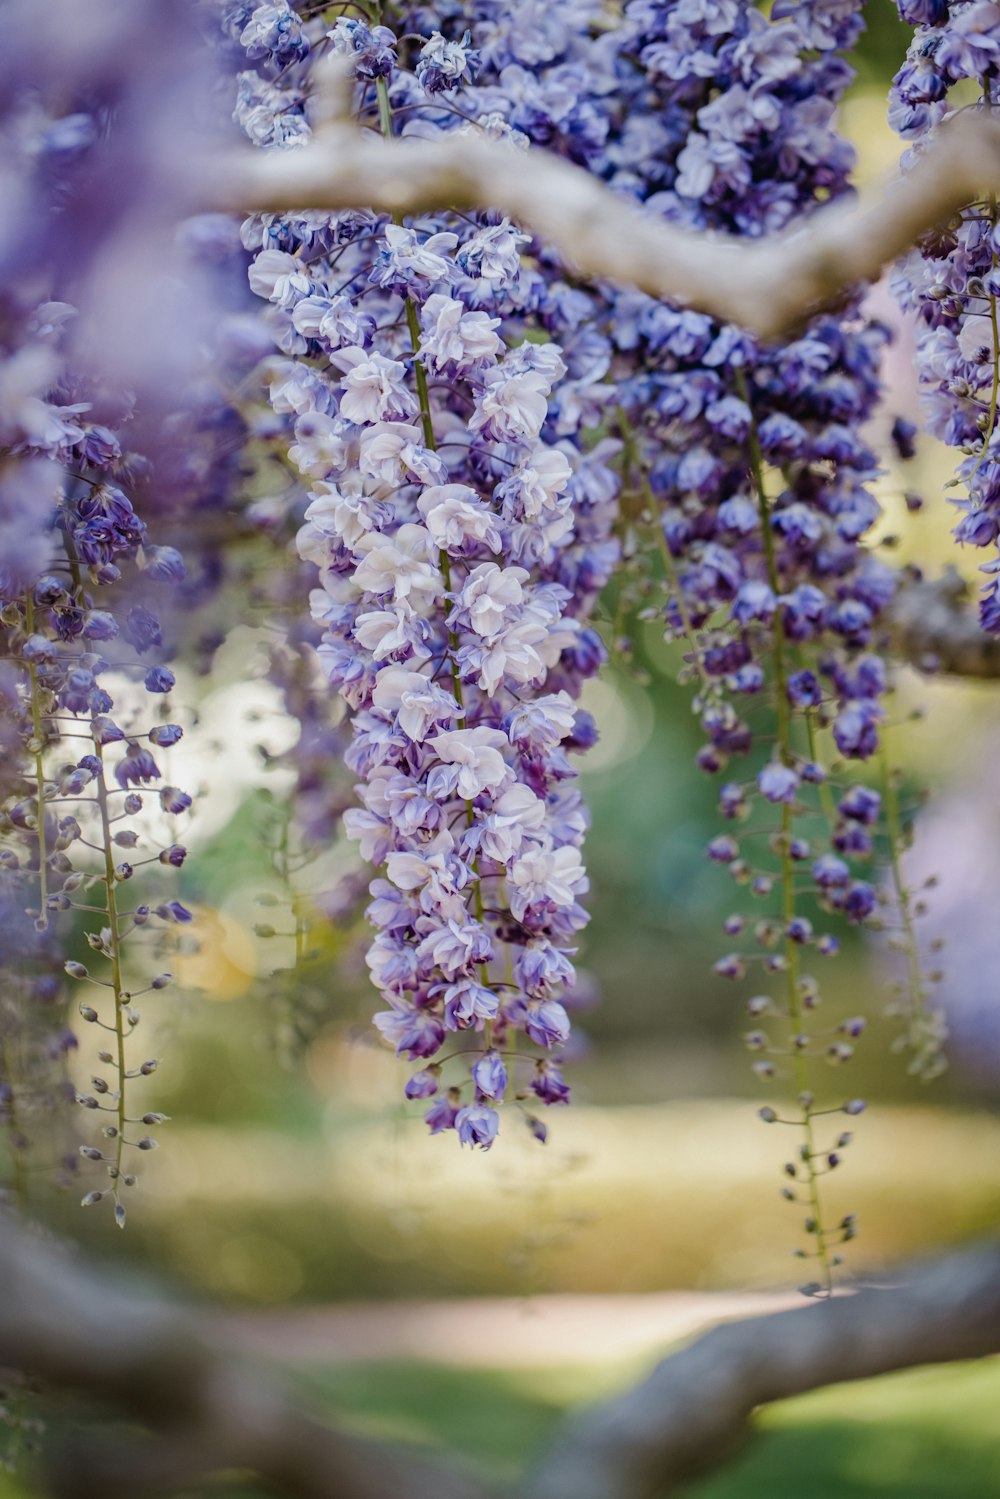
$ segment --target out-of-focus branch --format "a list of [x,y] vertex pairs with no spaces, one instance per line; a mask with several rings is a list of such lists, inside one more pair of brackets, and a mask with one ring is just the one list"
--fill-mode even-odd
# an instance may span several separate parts
[[1000,638],[985,633],[968,601],[968,588],[954,569],[949,569],[940,578],[911,584],[900,590],[889,611],[889,632],[895,656],[921,669],[942,674],[984,679],[1000,679]]
[[757,240],[691,232],[642,211],[580,167],[536,147],[522,150],[471,131],[436,140],[404,139],[386,141],[342,121],[343,95],[332,69],[330,80],[323,76],[318,125],[312,142],[297,149],[262,151],[250,147],[206,160],[198,169],[196,190],[202,207],[279,212],[368,207],[380,212],[405,215],[447,208],[489,207],[504,212],[554,245],[580,274],[638,287],[653,296],[673,298],[769,338],[785,334],[854,285],[870,279],[919,238],[983,192],[1000,186],[1000,120],[969,110],[947,122],[913,168],[886,187],[869,189],[856,200],[837,200],[781,233]]
[[61,1499],[124,1499],[184,1487],[209,1474],[232,1470],[251,1471],[288,1499],[484,1499],[483,1490],[464,1476],[415,1454],[339,1432],[308,1415],[304,1399],[277,1371],[249,1361],[201,1333],[195,1313],[94,1272],[67,1251],[22,1230],[8,1217],[0,1225],[0,1364],[112,1406],[115,1414],[139,1419],[152,1432],[148,1439],[66,1437],[52,1454],[46,1480],[49,1492]]
[[[122,1285],[7,1219],[0,1220],[0,1364],[97,1401],[146,1426],[149,1436],[93,1433],[65,1438],[50,1458],[47,1491],[61,1499],[122,1499],[187,1487],[210,1474],[251,1472],[288,1499],[488,1499],[485,1489],[458,1471],[390,1446],[336,1431],[307,1414],[302,1397],[275,1371],[226,1346],[213,1322],[203,1333],[193,1312]],[[652,1499],[695,1470],[723,1462],[745,1434],[748,1420],[758,1406],[823,1386],[921,1365],[1000,1353],[1000,1242],[920,1267],[894,1289],[866,1290],[829,1301],[721,1325],[663,1361],[647,1380],[616,1399],[569,1421],[543,1462],[518,1483],[518,1499]]]
[[614,1401],[587,1412],[568,1426],[524,1492],[525,1499],[652,1499],[692,1472],[724,1461],[745,1434],[747,1421],[756,1407],[827,1385],[865,1378],[913,1366],[974,1358],[1000,1352],[1000,1243],[931,1263],[891,1290],[869,1290],[804,1307],[721,1325],[662,1362],[647,1380]]

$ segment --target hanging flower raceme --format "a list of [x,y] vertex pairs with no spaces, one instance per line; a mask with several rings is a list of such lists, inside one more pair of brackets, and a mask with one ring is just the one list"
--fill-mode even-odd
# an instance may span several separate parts
[[[1000,425],[997,418],[1000,387],[1000,224],[995,197],[968,207],[954,222],[930,235],[899,265],[892,287],[903,308],[917,313],[917,359],[926,429],[962,454],[953,484],[965,492],[953,501],[961,513],[954,534],[962,543],[995,549],[1000,531]],[[917,27],[906,61],[892,82],[890,121],[916,154],[956,106],[950,94],[956,85],[972,80],[982,92],[977,108],[988,111],[1000,106],[1000,8],[991,0],[963,0],[959,3],[920,4],[899,0],[900,16]],[[979,606],[983,629],[1000,632],[1000,563],[994,558],[981,567],[988,579]]]
[[[68,57],[54,80],[26,68],[20,87],[5,94],[0,119],[6,158],[22,168],[23,197],[9,220],[28,210],[49,227],[43,252],[24,265],[7,242],[2,245],[7,273],[0,316],[0,494],[0,650],[5,662],[0,690],[0,898],[8,915],[0,924],[4,1000],[0,1023],[3,1113],[11,1131],[14,1191],[26,1180],[28,1153],[42,1145],[43,1108],[66,1094],[101,1122],[100,1134],[79,1152],[102,1171],[83,1201],[113,1200],[116,1222],[125,1223],[124,1189],[135,1181],[135,1152],[154,1148],[146,1128],[161,1116],[131,1113],[132,1082],[157,1067],[152,1058],[130,1067],[126,1042],[140,1021],[137,995],[167,986],[169,974],[141,979],[125,949],[131,935],[150,923],[188,921],[188,910],[145,882],[142,865],[179,868],[187,853],[170,828],[140,818],[145,790],[161,779],[160,758],[182,735],[164,709],[175,676],[163,660],[159,604],[185,576],[178,551],[152,540],[134,502],[149,462],[128,448],[133,406],[107,370],[87,359],[88,337],[76,338],[77,308],[59,295],[72,286],[88,296],[86,242],[76,218],[81,177],[96,202],[108,188],[109,152],[95,116],[64,111],[82,89]],[[63,1020],[65,978],[90,986],[79,1012],[85,1024],[108,1034],[88,1090],[70,1088],[64,1064],[79,1042]],[[159,793],[163,811],[175,816],[191,805],[188,795],[168,786]],[[99,103],[89,76],[84,91],[92,108],[115,109],[114,79],[101,80],[111,93]],[[23,5],[11,15],[14,51],[25,45]],[[66,264],[66,239],[79,241],[82,263],[73,274]],[[83,922],[88,962],[80,961],[73,928]],[[107,21],[114,38],[121,16]],[[143,685],[136,694],[121,676]],[[145,711],[129,699],[148,699]]]
[[[806,1070],[810,1056],[846,1061],[861,1026],[817,1028],[818,983],[802,969],[807,951],[831,956],[839,943],[802,911],[803,885],[819,909],[860,923],[874,913],[878,894],[862,865],[872,857],[881,793],[844,781],[845,761],[868,761],[877,753],[889,677],[879,649],[879,616],[895,591],[896,576],[865,543],[880,509],[869,487],[878,466],[860,431],[877,404],[883,328],[863,317],[857,303],[816,319],[792,343],[768,346],[703,314],[626,291],[613,297],[610,328],[616,347],[617,401],[634,522],[659,534],[669,636],[685,639],[705,743],[697,758],[706,772],[725,776],[719,810],[734,824],[753,816],[758,826],[745,840],[729,833],[712,840],[707,853],[758,899],[780,898],[776,913],[751,924],[737,913],[725,923],[728,936],[751,935],[756,949],[720,959],[718,974],[742,980],[753,966],[776,991],[751,998],[748,1039],[761,1077],[790,1076],[806,1143],[785,1192],[804,1205],[822,1287],[828,1287],[835,1243],[854,1229],[823,1226],[815,1182],[840,1159],[836,1147],[826,1154],[815,1139],[817,1105]],[[839,52],[852,46],[862,26],[858,4],[775,4],[767,17],[754,6],[691,0],[631,0],[617,41],[619,107],[603,156],[610,183],[684,227],[754,237],[780,230],[819,202],[846,191],[853,153],[836,131],[835,108],[852,74]],[[750,774],[733,771],[765,738],[769,757]],[[772,812],[768,844],[755,842]],[[923,991],[912,1002],[922,1014]]]
[[[400,224],[363,212],[247,221],[244,239],[256,251],[250,286],[272,304],[275,334],[286,357],[270,364],[273,409],[295,420],[291,457],[311,486],[299,551],[320,570],[311,610],[326,632],[318,651],[329,678],[355,713],[348,762],[360,779],[361,806],[344,817],[364,856],[384,871],[371,887],[370,918],[378,932],[367,961],[386,1003],[375,1022],[398,1053],[420,1064],[405,1089],[411,1098],[432,1099],[426,1117],[432,1131],[455,1129],[464,1144],[491,1146],[505,1099],[563,1102],[569,1095],[555,1055],[567,1043],[576,935],[587,918],[579,900],[588,887],[580,853],[586,820],[568,753],[594,741],[594,727],[575,699],[605,654],[586,617],[614,562],[615,476],[607,464],[617,445],[586,445],[582,434],[602,405],[605,366],[580,327],[589,305],[558,277],[524,261],[529,238],[496,214],[442,215]],[[494,133],[512,135],[496,118],[472,32],[402,44],[399,31],[345,18],[313,38],[352,59],[359,119],[374,129],[435,134],[483,116]],[[287,122],[306,94],[307,65],[282,72],[282,131],[246,109],[243,96],[261,96],[262,76],[245,83],[236,114],[257,141],[281,146],[308,129]],[[471,1064],[453,1083],[441,1064],[457,1051]],[[518,1035],[535,1048],[516,1054]]]

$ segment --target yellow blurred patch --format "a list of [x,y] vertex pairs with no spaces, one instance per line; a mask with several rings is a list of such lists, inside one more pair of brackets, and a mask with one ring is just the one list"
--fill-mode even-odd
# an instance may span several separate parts
[[188,928],[173,928],[178,942],[171,959],[174,972],[181,986],[199,989],[208,1000],[227,1001],[241,997],[249,988],[258,973],[257,943],[253,933],[233,916],[216,908],[193,905],[194,924]]

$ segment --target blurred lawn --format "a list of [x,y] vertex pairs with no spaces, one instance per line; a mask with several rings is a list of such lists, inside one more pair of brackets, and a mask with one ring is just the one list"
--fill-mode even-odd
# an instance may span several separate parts
[[[659,1106],[561,1109],[553,1120],[554,1140],[543,1149],[515,1126],[488,1155],[461,1150],[455,1140],[428,1142],[419,1119],[375,1114],[331,1117],[324,1131],[299,1135],[249,1128],[173,1126],[154,1164],[136,1188],[127,1234],[113,1233],[96,1209],[80,1214],[75,1193],[51,1203],[48,1218],[60,1231],[82,1236],[107,1266],[127,1259],[233,1305],[377,1298],[639,1292],[672,1289],[789,1288],[808,1278],[808,1268],[788,1257],[803,1239],[800,1210],[781,1201],[782,1164],[797,1147],[793,1131],[760,1123],[749,1100],[690,1100]],[[894,1261],[994,1231],[1000,1215],[1000,1117],[972,1111],[884,1107],[851,1121],[838,1114],[826,1121],[832,1138],[848,1122],[857,1133],[844,1167],[827,1179],[827,1220],[855,1212],[862,1232],[848,1254],[850,1274],[877,1273]]]

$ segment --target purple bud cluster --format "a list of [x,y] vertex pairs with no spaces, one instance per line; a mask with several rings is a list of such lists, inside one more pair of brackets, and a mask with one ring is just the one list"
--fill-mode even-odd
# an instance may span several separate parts
[[[320,572],[310,609],[325,631],[318,653],[327,675],[354,713],[348,763],[360,779],[361,807],[347,811],[344,824],[382,874],[371,886],[371,973],[386,1002],[375,1023],[398,1053],[422,1064],[406,1086],[408,1097],[432,1100],[425,1116],[433,1132],[455,1128],[462,1143],[490,1147],[505,1099],[564,1102],[569,1094],[555,1056],[568,1039],[576,934],[587,919],[579,900],[588,886],[579,851],[587,822],[569,753],[593,743],[596,730],[575,699],[605,655],[587,617],[617,558],[615,443],[584,440],[604,408],[610,342],[584,326],[591,303],[549,266],[526,258],[530,239],[497,214],[439,215],[401,224],[364,212],[252,219],[244,226],[253,290],[272,305],[272,327],[282,354],[267,369],[272,407],[295,423],[291,456],[311,491],[298,549]],[[388,133],[433,135],[481,127],[512,142],[530,133],[581,157],[602,132],[585,114],[584,76],[564,56],[581,34],[565,25],[570,7],[554,6],[532,52],[512,7],[488,5],[451,39],[434,30],[419,45],[413,15],[393,29],[348,18],[304,28],[314,52],[323,44],[351,59],[359,121]],[[235,116],[258,145],[281,146],[307,133],[308,63],[281,71],[282,98],[266,121],[261,103],[273,66],[243,77]],[[440,1074],[444,1056],[467,1053],[471,1068],[454,1086]],[[538,1049],[513,1057],[518,1033]]]
[[[858,787],[834,806],[826,766],[817,760],[818,734],[828,728],[834,758],[868,760],[877,750],[888,671],[877,649],[879,615],[896,588],[896,576],[864,543],[880,509],[869,486],[877,471],[875,457],[859,433],[877,402],[884,329],[850,308],[848,316],[816,318],[791,344],[764,346],[736,328],[633,292],[616,297],[612,329],[627,374],[617,386],[631,452],[662,526],[670,631],[694,645],[700,720],[707,739],[697,758],[704,771],[717,775],[758,740],[750,715],[770,687],[778,697],[774,755],[751,780],[726,780],[719,795],[724,817],[742,821],[758,801],[786,810],[786,834],[809,789],[817,786],[827,814],[830,855],[816,857],[815,840],[786,838],[788,857],[810,869],[822,904],[860,922],[874,909],[875,893],[843,860],[870,856],[873,839],[852,814],[854,794],[879,797]],[[835,131],[835,107],[852,73],[838,52],[854,43],[861,24],[857,6],[777,5],[768,20],[751,7],[633,1],[620,47],[635,80],[617,135],[609,147],[613,184],[640,197],[649,208],[687,225],[755,236],[780,228],[823,198],[847,191],[851,151]],[[762,896],[772,889],[772,876],[751,870],[732,837],[714,840],[709,853]],[[825,858],[844,871],[833,881]]]
[[[143,789],[161,778],[159,756],[181,737],[181,727],[166,721],[165,700],[175,676],[164,662],[160,607],[186,576],[180,552],[151,538],[138,508],[150,462],[132,448],[134,404],[107,369],[95,365],[73,330],[88,317],[87,287],[65,262],[66,243],[84,194],[107,190],[109,101],[89,76],[85,85],[64,58],[64,72],[49,80],[26,66],[20,86],[3,93],[0,116],[5,163],[19,172],[24,198],[12,209],[7,176],[1,185],[4,225],[30,212],[51,228],[27,265],[0,243],[5,275],[0,307],[0,676],[0,903],[11,918],[0,921],[0,957],[4,997],[0,1031],[15,1038],[2,1048],[4,1114],[16,1143],[15,1157],[40,1140],[30,1134],[45,1087],[38,1063],[47,1057],[65,1090],[64,1058],[78,1043],[60,1017],[64,978],[96,984],[97,1004],[78,1007],[83,1022],[108,1031],[113,1039],[89,1091],[76,1097],[84,1108],[105,1113],[102,1146],[85,1145],[84,1158],[105,1163],[111,1185],[88,1193],[87,1201],[112,1198],[118,1223],[125,1222],[120,1190],[134,1180],[122,1161],[126,1146],[139,1146],[125,1112],[122,1058],[125,1038],[140,1021],[124,968],[124,943],[154,915],[166,922],[190,918],[180,902],[133,906],[121,889],[146,864],[180,867],[186,849],[173,839],[146,854],[131,820],[143,807]],[[98,976],[65,952],[82,912],[88,948],[99,957]],[[133,706],[121,676],[143,683],[154,725]],[[22,43],[23,6],[11,14],[14,52]],[[41,1052],[26,1053],[44,1015],[47,1032]],[[84,314],[64,296],[76,286],[83,294]],[[167,788],[172,806],[184,795]]]
[[[735,702],[751,702],[763,691],[776,621],[791,647],[786,689],[792,711],[816,710],[830,720],[837,751],[847,759],[867,759],[877,746],[886,668],[874,652],[879,614],[894,592],[896,577],[863,543],[880,509],[869,488],[877,462],[859,432],[877,402],[884,329],[857,314],[818,318],[790,345],[767,346],[706,316],[630,292],[616,298],[613,328],[616,345],[634,372],[618,384],[618,397],[633,426],[652,494],[658,502],[674,585],[667,617],[677,633],[704,630],[699,668],[713,686],[703,718],[707,741],[700,760],[712,772],[750,747],[751,730]],[[852,73],[836,50],[851,45],[861,24],[856,6],[776,5],[768,21],[753,7],[636,2],[627,7],[623,52],[638,77],[614,146],[612,183],[641,197],[652,210],[691,227],[754,236],[776,230],[826,196],[845,192],[852,151],[834,130],[834,109]],[[794,795],[788,767],[768,772],[768,800]],[[807,759],[794,772],[809,775]]]
[[[1000,295],[1000,231],[995,196],[968,207],[955,220],[931,234],[899,266],[892,286],[899,302],[917,317],[917,359],[926,429],[962,454],[953,482],[966,492],[953,502],[961,513],[953,533],[964,544],[995,549],[1000,531],[1000,425],[997,420],[1000,385],[1000,327],[997,308]],[[960,107],[952,97],[954,87],[970,80],[982,91],[978,109],[989,111],[1000,105],[1000,8],[991,0],[927,3],[900,0],[900,15],[917,28],[904,64],[892,83],[890,121],[917,156],[939,124]],[[979,605],[983,629],[1000,633],[1000,562],[995,558],[982,565],[988,579]]]
[[[858,924],[875,912],[876,887],[852,868],[872,855],[879,794],[843,784],[844,761],[868,761],[877,750],[889,675],[879,651],[879,618],[898,585],[895,573],[875,557],[866,539],[880,511],[870,487],[878,465],[861,431],[877,404],[885,328],[863,316],[856,298],[834,316],[816,316],[792,342],[771,346],[703,314],[627,291],[608,299],[626,473],[661,549],[668,635],[686,640],[704,741],[697,760],[706,773],[723,775],[719,810],[733,824],[758,813],[752,837],[718,836],[707,852],[755,897],[780,899],[780,915],[750,924],[731,917],[726,932],[751,936],[757,951],[721,958],[717,973],[742,980],[752,963],[774,976],[781,1000],[759,996],[750,1004],[789,1033],[784,1040],[757,1025],[747,1038],[762,1078],[788,1073],[800,1101],[799,1123],[811,1142],[816,1107],[803,1070],[813,1054],[838,1063],[851,1055],[849,1040],[816,1029],[807,1013],[818,1003],[818,986],[801,968],[806,950],[832,956],[838,943],[796,908],[805,884],[819,907]],[[824,200],[848,192],[853,153],[836,129],[836,107],[853,73],[843,57],[862,29],[859,4],[777,3],[768,12],[730,0],[630,0],[616,45],[619,62],[616,115],[604,152],[604,176],[654,212],[690,229],[756,237],[780,230]],[[833,1239],[822,1227],[814,1198],[822,1161],[807,1152],[794,1170],[793,1198],[809,1204],[815,1252],[828,1282]],[[753,752],[765,738],[772,754],[754,774],[733,775],[732,762]],[[779,823],[759,855],[769,807]]]

